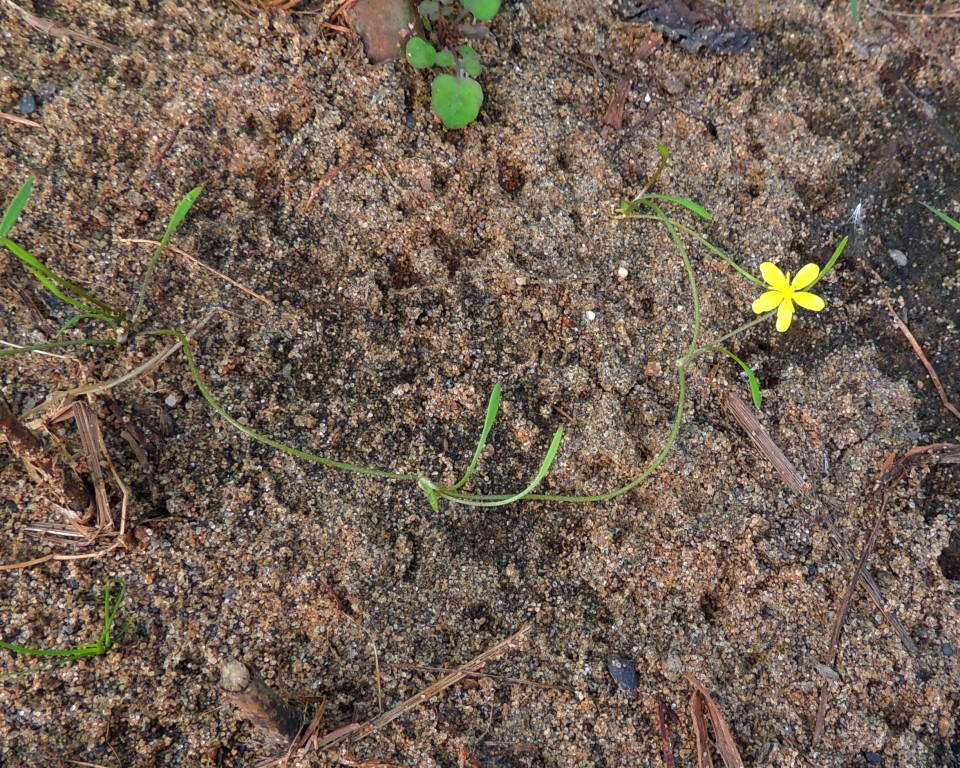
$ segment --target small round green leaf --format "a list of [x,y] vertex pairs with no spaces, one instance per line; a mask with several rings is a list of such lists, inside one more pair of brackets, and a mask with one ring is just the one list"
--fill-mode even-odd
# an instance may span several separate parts
[[432,107],[447,128],[454,129],[462,128],[476,119],[483,101],[482,87],[473,79],[444,74],[435,79],[432,86]]
[[477,52],[471,45],[467,44],[463,44],[457,47],[457,51],[460,57],[465,59],[468,58],[477,58]]
[[437,53],[436,62],[439,66],[452,68],[456,66],[456,59],[450,51],[446,50],[442,50]]
[[461,67],[472,77],[478,76],[482,70],[482,66],[480,64],[474,57],[461,60]]
[[500,9],[501,4],[501,0],[463,0],[463,7],[467,10],[479,21],[486,21],[492,19]]
[[437,62],[437,51],[430,43],[418,37],[411,37],[406,46],[405,53],[408,62],[414,67],[420,69],[432,67]]

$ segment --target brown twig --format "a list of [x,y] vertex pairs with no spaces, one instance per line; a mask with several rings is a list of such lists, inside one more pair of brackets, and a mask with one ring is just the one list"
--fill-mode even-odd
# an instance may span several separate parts
[[444,690],[480,669],[486,662],[500,654],[509,646],[527,634],[531,630],[531,625],[526,625],[517,632],[489,649],[455,671],[441,678],[412,697],[386,712],[362,724],[354,723],[332,731],[314,742],[316,749],[326,749],[347,741],[354,742],[367,737],[379,730],[391,722],[423,704]]
[[[488,679],[494,682],[507,685],[519,685],[539,688],[549,690],[576,693],[576,689],[534,681],[523,678],[516,678],[480,672],[467,675],[468,679]],[[448,668],[418,665],[409,663],[398,663],[386,662],[385,666],[391,669],[399,670],[438,673],[446,673],[455,671]]]
[[916,354],[928,372],[945,408],[960,420],[960,411],[951,403],[941,382],[935,370],[926,357],[921,347],[912,333],[896,312],[888,297],[886,301],[887,307],[896,325],[907,339]]
[[[206,270],[254,298],[273,308],[274,305],[265,297],[247,288],[223,273],[199,260],[199,259],[188,252],[179,248],[172,246],[167,246],[167,250],[183,257],[192,263]],[[153,240],[134,238],[120,238],[119,242],[126,243],[150,245],[157,248],[161,243]]]
[[698,762],[702,768],[712,767],[713,763],[709,748],[710,741],[708,736],[704,714],[704,707],[711,721],[716,739],[715,746],[726,768],[745,768],[728,726],[719,709],[713,701],[707,689],[693,674],[687,673],[683,677],[694,686],[695,690],[691,697],[691,710],[694,721],[694,729],[696,734]]
[[271,745],[287,744],[294,740],[300,731],[302,723],[301,713],[282,699],[276,691],[266,685],[257,673],[242,662],[236,660],[225,663],[221,668],[220,687],[236,708],[241,718],[250,722],[264,741]]
[[676,768],[676,764],[672,749],[667,720],[667,713],[674,714],[667,707],[662,695],[658,692],[656,696],[658,727],[663,762],[666,768]]
[[11,0],[2,0],[6,5],[19,14],[24,22],[38,31],[51,37],[73,39],[82,44],[88,45],[114,53],[118,53],[122,50],[118,47],[81,32],[76,31],[35,15],[22,8]]
[[302,213],[307,214],[311,209],[316,196],[323,187],[338,176],[342,172],[349,170],[358,165],[359,161],[340,167],[333,168],[321,177],[311,192],[304,206]]
[[23,117],[2,112],[0,112],[0,118],[11,122],[37,128],[44,128],[41,124]]
[[[885,490],[877,518],[863,547],[860,558],[856,565],[850,581],[845,591],[835,618],[831,634],[826,663],[829,668],[833,669],[837,656],[841,631],[856,588],[861,579],[868,559],[872,551],[881,526],[885,518],[889,495]],[[817,746],[822,738],[825,726],[826,709],[829,695],[830,679],[824,679],[820,694],[814,734],[812,744]]]
[[[833,519],[832,512],[837,510],[838,504],[820,501],[801,478],[789,460],[764,430],[748,406],[735,393],[727,392],[723,399],[724,406],[737,423],[742,427],[758,449],[773,465],[787,486],[799,496],[813,505],[818,510],[814,519],[823,526],[833,546],[847,560],[853,562],[853,557]],[[859,581],[896,634],[916,664],[917,648],[900,620],[887,609],[879,587],[869,570],[865,568],[860,573]]]
[[92,512],[92,503],[88,491],[74,468],[60,460],[45,449],[39,437],[17,419],[10,409],[5,399],[0,396],[0,438],[5,439],[13,452],[23,463],[28,473],[35,481],[50,483],[76,519],[81,520]]

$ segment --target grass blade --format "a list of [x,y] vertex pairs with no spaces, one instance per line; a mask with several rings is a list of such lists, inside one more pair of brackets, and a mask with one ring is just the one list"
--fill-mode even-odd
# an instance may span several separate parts
[[859,15],[858,8],[858,0],[851,0],[851,9],[853,21],[855,25],[858,24]]
[[0,221],[0,238],[4,238],[9,234],[26,204],[32,191],[32,187],[34,182],[33,178],[28,177],[4,214],[2,221]]
[[[7,248],[25,264],[28,271],[52,293],[65,302],[84,311],[93,312],[97,309],[108,315],[116,321],[120,320],[119,316],[106,304],[99,300],[83,289],[49,269],[45,264],[9,238],[0,238],[0,244]],[[73,294],[75,298],[67,297],[66,292]]]
[[925,203],[922,203],[927,209],[939,217],[956,230],[960,231],[960,222],[954,219],[944,212]]
[[174,212],[166,229],[165,233],[152,258],[145,273],[141,286],[137,303],[130,320],[135,320],[143,306],[149,284],[152,278],[161,255],[165,250],[175,230],[185,217],[201,193],[203,186],[198,186],[189,192],[180,202]]
[[501,385],[498,381],[494,387],[489,400],[484,424],[478,444],[472,459],[462,479],[448,490],[457,490],[467,483],[478,464],[484,447],[495,420],[499,409],[501,398]]
[[653,193],[647,193],[640,199],[640,203],[646,200],[663,200],[673,202],[685,207],[703,218],[707,220],[712,220],[712,215],[702,206],[690,199],[678,196]]
[[744,371],[747,375],[752,397],[755,407],[759,410],[761,406],[761,395],[760,386],[757,377],[749,366],[741,359],[726,348],[717,346],[712,346],[704,349],[721,353],[725,355],[737,363]]
[[532,493],[545,477],[556,457],[563,435],[563,430],[561,426],[555,433],[550,446],[538,472],[532,481],[525,489],[514,495],[491,501],[468,500],[457,495],[448,494],[442,489],[437,489],[438,494],[453,501],[470,506],[485,507],[503,506],[520,500]]
[[844,237],[828,262],[815,280],[803,290],[808,291],[825,276],[831,271],[848,243],[849,237]]

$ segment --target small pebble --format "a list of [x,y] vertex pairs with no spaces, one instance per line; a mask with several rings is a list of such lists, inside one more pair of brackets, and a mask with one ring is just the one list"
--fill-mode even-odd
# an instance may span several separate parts
[[953,650],[952,646],[949,642],[945,642],[942,646],[942,651],[945,656],[949,658],[953,656]]
[[406,127],[410,130],[414,130],[416,127],[416,119],[412,113],[408,113],[405,120]]
[[287,362],[281,370],[281,375],[284,377],[290,377],[292,373],[292,364]]
[[632,698],[637,695],[638,681],[637,673],[631,661],[623,657],[613,656],[608,660],[607,667],[610,674],[613,678],[619,689],[628,697]]
[[29,92],[22,94],[22,95],[19,101],[19,110],[21,114],[26,115],[33,113],[36,109],[36,102],[34,96]]
[[594,321],[596,318],[596,314],[593,310],[588,310],[585,314],[586,319],[589,321]]
[[840,677],[837,672],[827,665],[820,663],[816,663],[815,667],[819,674],[827,680],[835,683],[840,681]]
[[617,274],[620,279],[625,279],[628,275],[628,269],[622,266],[617,269]]
[[807,572],[809,576],[815,576],[819,570],[815,564],[811,564],[807,566]]
[[172,408],[176,406],[178,402],[177,396],[173,394],[169,394],[165,399],[165,403],[167,407]]
[[878,765],[882,764],[883,760],[882,756],[878,753],[872,752],[866,752],[864,756],[867,763],[871,765]]
[[908,263],[907,257],[905,253],[897,249],[891,249],[889,252],[890,259],[897,265],[901,267],[906,267]]

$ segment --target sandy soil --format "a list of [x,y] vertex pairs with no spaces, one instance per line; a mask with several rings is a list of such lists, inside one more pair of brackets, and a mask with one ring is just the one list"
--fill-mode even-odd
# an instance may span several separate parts
[[[678,212],[746,265],[824,263],[844,234],[853,242],[834,274],[819,286],[828,309],[799,315],[787,335],[762,325],[731,344],[757,371],[765,393],[760,422],[818,493],[842,502],[836,524],[856,555],[879,511],[878,474],[886,456],[955,437],[957,427],[885,306],[888,294],[955,398],[960,399],[958,239],[919,202],[957,212],[957,21],[885,15],[871,2],[855,28],[846,2],[729,2],[731,15],[758,38],[739,55],[692,53],[672,39],[640,63],[619,131],[600,123],[616,83],[651,32],[604,3],[506,2],[481,50],[487,99],[477,124],[451,134],[429,112],[429,79],[403,64],[368,65],[355,40],[326,28],[334,3],[303,3],[302,13],[246,14],[231,3],[33,1],[30,11],[118,46],[116,53],[41,34],[5,5],[0,13],[0,111],[17,115],[29,93],[37,127],[0,120],[4,201],[31,175],[37,188],[12,237],[116,306],[130,307],[152,250],[123,238],[159,239],[177,201],[196,184],[205,188],[174,243],[269,299],[263,304],[168,252],[148,298],[146,326],[192,330],[213,306],[228,309],[197,332],[197,355],[210,387],[238,418],[282,441],[338,459],[450,482],[469,461],[493,384],[503,382],[504,406],[473,487],[486,493],[519,490],[534,473],[557,426],[568,433],[545,490],[585,493],[607,490],[631,479],[662,447],[678,399],[673,364],[689,343],[691,305],[680,259],[661,226],[613,217],[615,201],[642,186],[656,166],[658,141],[674,153],[658,191],[696,198],[716,216],[710,224]],[[687,672],[706,683],[750,766],[960,766],[960,534],[957,469],[919,471],[895,487],[869,566],[918,648],[913,659],[860,590],[845,624],[822,744],[810,745],[831,626],[853,569],[720,404],[723,392],[747,389],[732,363],[706,357],[694,371],[679,445],[654,478],[618,501],[584,505],[525,502],[499,510],[428,504],[416,486],[347,474],[302,462],[242,436],[208,409],[179,354],[139,380],[91,398],[111,460],[132,494],[128,513],[136,544],[103,557],[0,572],[0,638],[29,646],[71,647],[99,634],[98,593],[111,576],[130,585],[123,613],[134,625],[112,653],[45,673],[0,680],[0,765],[227,766],[252,764],[265,753],[217,689],[221,663],[239,657],[285,695],[326,699],[321,733],[375,716],[437,679],[435,668],[460,665],[529,623],[530,635],[484,669],[495,675],[455,686],[344,753],[301,754],[290,765],[517,766],[662,766],[656,696],[677,713],[671,737],[679,765],[695,765]],[[20,414],[58,390],[120,375],[163,348],[159,340],[137,336],[127,345],[0,362],[1,393]],[[10,564],[52,551],[24,526],[59,520],[45,489],[5,450],[0,452],[1,560]],[[16,344],[42,343],[71,314],[6,254],[0,261],[0,337]],[[749,321],[756,288],[695,247],[707,339]],[[606,670],[614,655],[636,665],[638,695],[624,696]],[[80,450],[73,428],[51,427],[69,454]],[[30,665],[5,652],[3,672]],[[139,461],[125,429],[146,453]]]

